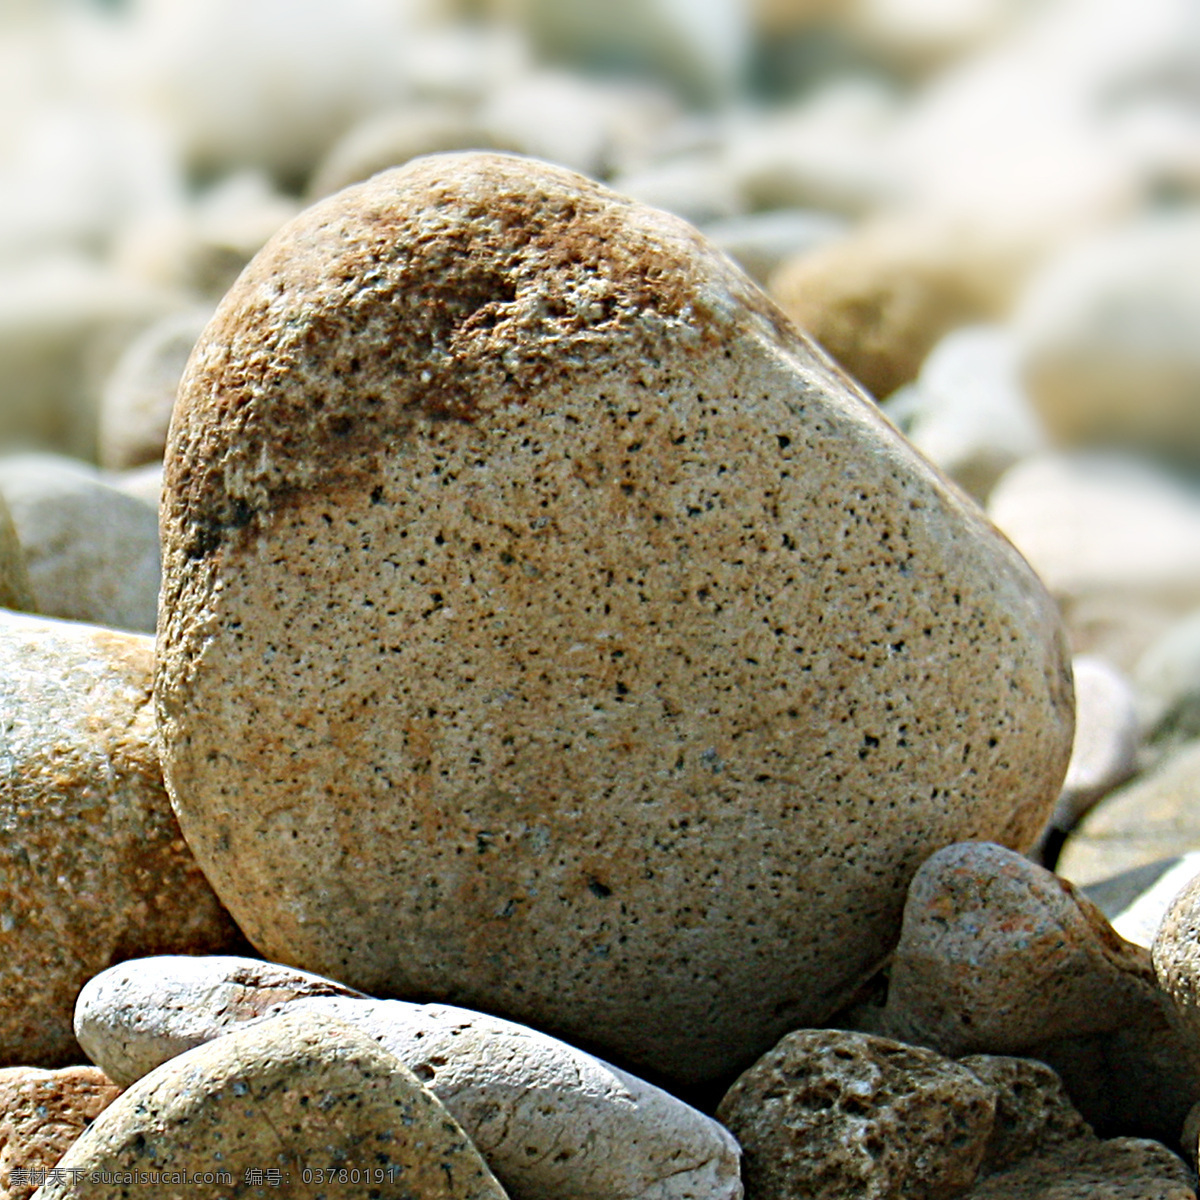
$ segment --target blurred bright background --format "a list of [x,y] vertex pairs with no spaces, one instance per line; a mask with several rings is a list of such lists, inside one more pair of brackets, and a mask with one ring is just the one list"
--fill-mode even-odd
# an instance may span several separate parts
[[[489,147],[551,159],[691,221],[744,267],[870,394],[919,448],[972,494],[1027,555],[1061,603],[1073,647],[1096,668],[1089,686],[1124,732],[1113,784],[1200,731],[1200,4],[1187,0],[0,0],[0,473],[0,486],[29,570],[18,602],[49,614],[153,631],[160,465],[174,391],[191,345],[236,273],[279,226],[311,201],[422,153]],[[1067,826],[1098,792],[1078,786]]]

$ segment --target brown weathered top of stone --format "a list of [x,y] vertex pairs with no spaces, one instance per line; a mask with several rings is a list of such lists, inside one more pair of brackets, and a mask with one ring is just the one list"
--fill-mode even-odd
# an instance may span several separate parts
[[196,558],[214,551],[233,531],[261,523],[295,489],[363,484],[377,455],[409,430],[415,413],[436,419],[473,420],[482,404],[498,408],[602,366],[616,348],[644,342],[648,355],[667,327],[691,331],[699,352],[712,353],[722,341],[718,322],[743,309],[782,347],[805,342],[778,309],[686,223],[623,198],[567,170],[504,155],[477,153],[425,157],[329,198],[280,232],[253,261],[221,305],[188,366],[175,416],[174,451],[166,466],[167,521],[189,530],[183,541]]

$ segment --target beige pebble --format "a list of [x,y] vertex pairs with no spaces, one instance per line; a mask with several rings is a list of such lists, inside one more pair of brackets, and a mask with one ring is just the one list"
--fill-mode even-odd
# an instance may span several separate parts
[[533,1029],[462,1008],[357,998],[335,983],[292,970],[242,959],[161,957],[121,964],[97,976],[82,990],[76,1009],[76,1031],[89,1056],[130,1083],[182,1050],[225,1035],[246,1022],[287,1011],[319,1011],[363,1030],[417,1074],[462,1126],[514,1200],[552,1200],[565,1195],[578,1200],[740,1200],[739,1149],[722,1126],[657,1087]]

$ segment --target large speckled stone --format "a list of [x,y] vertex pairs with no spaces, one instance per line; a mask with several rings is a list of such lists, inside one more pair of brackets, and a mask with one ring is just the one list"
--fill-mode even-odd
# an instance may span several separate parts
[[149,637],[0,611],[0,944],[0,1065],[62,1066],[80,1059],[72,1031],[72,1011],[78,991],[94,975],[120,959],[161,952],[206,953],[245,945],[186,847],[163,786],[155,741],[152,698],[154,643]]
[[[61,1160],[62,1175],[46,1182],[39,1200],[84,1196],[92,1200],[124,1200],[142,1194],[161,1200],[218,1200],[262,1195],[266,1170],[277,1169],[284,1194],[310,1200],[356,1193],[386,1200],[506,1200],[505,1193],[451,1115],[405,1066],[358,1030],[318,1013],[285,1014],[177,1056],[142,1079],[108,1108]],[[256,1187],[250,1171],[265,1173]]]
[[500,155],[424,158],[322,202],[278,234],[223,302],[185,373],[168,450],[163,506],[165,569],[156,691],[166,776],[184,831],[214,886],[262,953],[377,994],[440,999],[513,1017],[690,1081],[721,1076],[767,1048],[785,1031],[829,1015],[890,951],[910,875],[936,847],[966,837],[1029,845],[1058,793],[1071,742],[1071,682],[1055,611],[1024,561],[726,261],[686,225],[556,168]]

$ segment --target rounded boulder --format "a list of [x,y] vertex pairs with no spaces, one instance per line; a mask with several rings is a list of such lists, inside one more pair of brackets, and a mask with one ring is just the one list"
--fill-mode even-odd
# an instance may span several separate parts
[[184,832],[217,891],[262,953],[379,995],[438,1000],[501,1014],[685,1081],[717,1078],[749,1062],[789,1029],[825,1018],[879,965],[896,940],[907,880],[938,846],[970,838],[1031,845],[1059,790],[1072,740],[1072,683],[1056,611],[1032,571],[968,500],[909,448],[858,390],[692,227],[560,169],[504,155],[476,154],[424,158],[325,200],[278,233],[223,301],[185,372],[169,441],[162,513],[164,568],[156,694],[166,776]]

